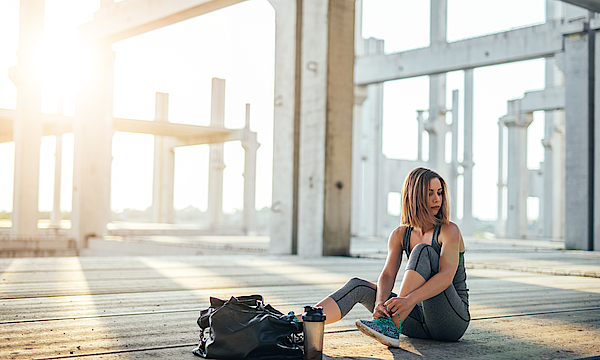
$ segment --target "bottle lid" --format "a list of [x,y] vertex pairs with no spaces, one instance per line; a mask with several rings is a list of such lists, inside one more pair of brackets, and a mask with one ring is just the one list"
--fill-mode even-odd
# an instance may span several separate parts
[[308,322],[324,322],[326,318],[326,316],[323,312],[323,308],[319,306],[317,307],[309,306],[305,306],[305,311],[303,315],[302,313],[302,317],[303,321]]

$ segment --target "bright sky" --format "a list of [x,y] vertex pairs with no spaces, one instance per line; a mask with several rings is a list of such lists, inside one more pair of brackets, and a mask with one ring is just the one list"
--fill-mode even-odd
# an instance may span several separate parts
[[[260,144],[257,168],[257,208],[270,206],[271,198],[275,13],[267,0],[251,0],[246,2],[114,44],[113,49],[116,53],[114,89],[114,116],[148,120],[154,119],[154,92],[169,92],[169,119],[173,122],[205,125],[209,123],[211,77],[226,78],[226,127],[243,127],[245,103],[251,103],[251,129],[257,132]],[[544,59],[475,69],[474,148],[474,216],[484,219],[496,219],[497,145],[497,122],[506,112],[506,101],[522,96],[524,91],[544,88]],[[544,0],[506,0],[500,1],[448,0],[448,40],[453,41],[545,21]],[[429,1],[364,0],[363,36],[386,39],[386,53],[429,46]],[[113,139],[112,208],[117,211],[126,208],[144,209],[151,205],[153,140],[151,135],[116,133]],[[416,110],[428,108],[428,81],[426,77],[387,82],[384,86],[384,153],[391,158],[416,159]],[[176,149],[175,206],[178,210],[190,206],[207,209],[208,145]],[[77,25],[90,21],[100,0],[46,0],[45,41],[50,47],[72,48]],[[0,0],[0,108],[15,109],[17,92],[7,76],[8,68],[17,64],[19,0]],[[225,147],[225,211],[242,208],[243,151],[239,143],[228,143]],[[62,94],[65,114],[73,115],[74,91],[49,73],[58,73],[56,62],[49,61],[40,71],[47,72],[42,111],[55,114],[58,94]],[[40,210],[50,210],[52,206],[54,138],[43,138],[41,158]],[[0,144],[0,211],[12,209],[12,188],[14,144]],[[72,134],[64,137],[61,208],[68,211],[71,206]],[[543,114],[537,114],[529,130],[528,165],[536,169],[542,159]],[[447,76],[447,107],[451,108],[451,91],[460,90],[462,107],[463,72],[453,72]]]

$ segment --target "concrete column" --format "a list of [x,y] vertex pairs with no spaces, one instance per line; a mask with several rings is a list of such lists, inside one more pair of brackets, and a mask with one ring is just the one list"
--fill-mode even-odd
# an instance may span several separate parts
[[[543,172],[544,192],[540,202],[542,210],[543,226],[543,231],[544,237],[553,238],[560,238],[562,234],[560,225],[563,221],[563,213],[564,203],[561,203],[561,199],[565,197],[560,194],[565,191],[563,186],[556,186],[563,184],[564,172],[564,162],[561,161],[562,155],[563,144],[562,122],[564,122],[564,110],[545,111],[545,135],[542,142],[545,152],[545,156],[543,164]],[[564,76],[557,66],[555,58],[547,58],[545,66],[546,77],[546,87],[560,86],[564,86]]]
[[506,230],[505,223],[503,218],[504,204],[504,198],[503,194],[505,186],[504,179],[504,124],[502,120],[499,120],[498,125],[498,179],[497,186],[498,190],[497,195],[497,212],[496,233],[496,237],[506,237]]
[[457,221],[457,204],[458,188],[457,184],[458,172],[458,128],[459,106],[459,94],[458,90],[453,90],[452,95],[452,122],[451,127],[452,131],[451,162],[450,181],[448,185],[451,186],[450,192],[451,206],[451,218],[453,221]]
[[417,158],[418,162],[423,160],[423,134],[425,122],[423,115],[424,110],[417,110],[418,133],[417,138],[417,145],[418,149]]
[[552,237],[557,238],[564,239],[565,215],[565,126],[565,110],[553,111],[552,120],[554,132],[553,137],[551,141],[552,145],[552,178],[552,190],[553,194],[552,199],[553,203],[552,228]]
[[527,206],[528,184],[529,173],[527,167],[527,128],[533,119],[532,113],[524,114],[520,113],[518,101],[509,102],[509,115],[503,120],[508,128],[508,177],[507,184],[508,196],[507,207],[508,207],[506,236],[513,238],[525,238],[527,235]]
[[463,169],[463,218],[461,230],[464,235],[473,235],[474,231],[474,222],[472,209],[473,199],[473,109],[474,100],[473,83],[474,85],[473,69],[464,70],[464,127],[463,125],[464,136],[463,140],[464,146],[464,152],[462,165]]
[[270,229],[270,252],[276,254],[297,254],[297,195],[299,123],[300,75],[300,48],[301,42],[296,40],[300,35],[301,18],[302,12],[296,9],[302,5],[302,0],[269,0],[276,13],[274,108],[273,142],[273,164],[272,199]]
[[260,145],[259,144],[256,137],[256,133],[252,133],[250,129],[250,104],[246,104],[246,111],[245,132],[242,144],[245,152],[244,175],[243,173],[244,181],[244,206],[243,210],[244,220],[244,227],[246,235],[256,234],[256,167],[257,151]]
[[[362,106],[367,96],[367,86],[356,86],[354,92],[353,124],[352,137],[352,197],[352,209],[351,232],[352,236],[365,236],[364,205],[365,198],[363,195],[365,188],[363,180],[364,176],[363,166],[366,159],[366,155],[363,151],[365,134],[362,130],[363,126],[362,116]],[[355,56],[358,57],[365,55],[365,44],[366,40],[362,38],[362,0],[355,1],[355,17],[354,38]]]
[[[174,194],[174,162],[175,158],[174,153],[175,139],[164,136],[154,136],[154,156],[153,179],[153,199],[152,208],[153,222],[158,223],[175,223],[175,213],[173,204]],[[154,121],[161,122],[168,122],[169,94],[157,92],[155,98],[155,117]]]
[[300,146],[298,213],[298,254],[309,256],[328,255],[349,255],[351,203],[352,128],[354,47],[354,1],[340,0],[302,0],[302,50]]
[[[52,211],[50,217],[50,226],[56,228],[60,228],[62,215],[60,207],[61,196],[61,192],[62,152],[62,144],[63,134],[59,134],[55,136],[55,160],[54,179],[53,202],[53,206]],[[59,110],[59,114],[63,113]]]
[[90,78],[77,94],[75,116],[73,125],[74,139],[74,155],[73,201],[71,217],[72,223],[71,233],[77,239],[79,248],[86,248],[88,237],[98,237],[106,234],[110,211],[110,192],[111,174],[113,123],[113,73],[115,53],[111,50],[109,44],[96,44],[93,50],[94,67],[90,73]]
[[43,35],[45,4],[44,0],[20,1],[18,65],[10,69],[9,76],[17,88],[17,105],[15,113],[13,129],[13,139],[15,146],[14,179],[12,221],[12,231],[19,235],[38,235],[37,225],[39,220],[38,201],[40,154],[42,131],[41,106],[41,88],[43,84],[35,68],[35,53],[41,43]]
[[353,116],[352,147],[352,213],[351,232],[353,236],[361,236],[370,235],[365,232],[365,202],[366,198],[364,194],[366,190],[364,179],[366,174],[364,170],[367,160],[367,155],[365,151],[367,134],[363,131],[365,121],[362,118],[362,105],[366,99],[367,95],[367,86],[356,86],[355,89]]
[[[449,129],[445,121],[446,105],[446,74],[440,74],[438,75],[430,75],[430,92],[429,120],[426,128],[429,133],[429,166],[438,172],[446,179],[451,175],[446,172],[447,167],[445,163],[445,137],[446,133]],[[442,46],[446,43],[447,23],[447,0],[431,0],[430,20],[430,47]]]
[[[215,144],[210,144],[209,157],[209,173],[208,196],[208,203],[209,223],[212,228],[222,225],[223,193],[223,172],[225,168],[224,159],[224,143],[217,143]],[[225,79],[212,78],[211,113],[211,117],[210,126],[224,128],[225,97]]]
[[[364,156],[363,161],[363,190],[362,194],[364,200],[362,209],[351,209],[360,212],[365,225],[365,231],[366,235],[387,236],[382,229],[386,228],[387,208],[387,195],[382,191],[385,178],[383,171],[384,164],[383,147],[383,83],[367,85],[367,97],[362,107],[362,131],[364,135],[362,147]],[[365,40],[365,54],[383,54],[385,45],[383,40],[371,38]]]
[[593,93],[591,72],[593,68],[590,58],[593,53],[594,38],[593,33],[583,32],[565,35],[565,64],[566,92],[565,113],[566,117],[565,128],[565,164],[565,247],[569,249],[592,250],[594,241],[593,231],[594,219],[594,124],[592,109],[594,101],[591,97]]
[[[600,22],[597,18],[591,21],[591,26],[594,31],[594,85],[594,118],[593,122],[594,132],[594,144],[600,144],[600,35],[598,32],[600,28]],[[598,219],[598,215],[600,215],[600,146],[594,146],[594,218],[594,235],[593,250],[600,251],[600,219]]]

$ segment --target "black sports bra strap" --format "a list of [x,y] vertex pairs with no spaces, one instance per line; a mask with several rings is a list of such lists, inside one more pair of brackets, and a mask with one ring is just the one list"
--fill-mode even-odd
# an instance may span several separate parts
[[[435,225],[434,230],[432,237],[431,245],[437,253],[439,256],[441,252],[441,245],[438,240],[439,233],[442,225],[437,224],[439,225]],[[403,246],[405,253],[406,251],[407,259],[410,255],[410,239],[411,233],[413,228],[411,226],[407,226],[404,233],[403,242]]]
[[410,239],[412,228],[411,226],[407,226],[405,229],[405,231],[403,241],[403,246],[404,250],[406,253],[407,259],[410,255]]
[[432,242],[431,244],[435,251],[440,255],[441,251],[441,245],[438,240],[439,233],[441,228],[441,225],[437,224],[439,225],[435,225],[434,230],[434,232],[432,238]]

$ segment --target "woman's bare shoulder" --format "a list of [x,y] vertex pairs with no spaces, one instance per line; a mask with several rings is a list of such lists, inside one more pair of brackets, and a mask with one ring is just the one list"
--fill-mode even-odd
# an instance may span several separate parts
[[462,237],[459,227],[453,222],[451,221],[447,224],[443,224],[440,229],[439,240],[446,241],[459,241]]
[[390,245],[394,244],[394,245],[398,244],[402,247],[402,242],[406,228],[406,226],[405,225],[401,225],[394,229],[391,233],[388,242]]

